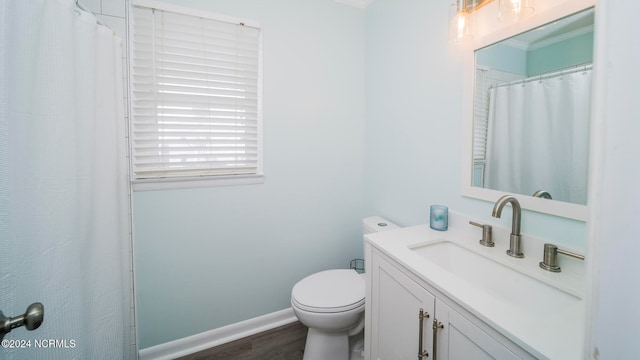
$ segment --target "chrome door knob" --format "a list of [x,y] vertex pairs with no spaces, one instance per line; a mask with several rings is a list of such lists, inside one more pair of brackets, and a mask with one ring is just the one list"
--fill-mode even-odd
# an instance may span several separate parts
[[38,328],[42,324],[44,315],[44,306],[40,303],[32,303],[27,309],[24,316],[24,324],[27,330],[33,330]]
[[37,302],[30,305],[29,306],[24,314],[16,317],[5,317],[0,310],[0,340],[13,329],[24,325],[29,330],[33,330],[38,328],[42,324],[44,316],[44,308],[43,304]]

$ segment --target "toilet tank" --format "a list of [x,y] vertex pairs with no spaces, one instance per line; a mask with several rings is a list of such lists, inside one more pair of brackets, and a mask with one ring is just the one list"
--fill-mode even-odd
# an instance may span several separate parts
[[363,234],[367,234],[371,233],[397,229],[401,227],[381,217],[377,216],[372,216],[362,219],[363,230]]

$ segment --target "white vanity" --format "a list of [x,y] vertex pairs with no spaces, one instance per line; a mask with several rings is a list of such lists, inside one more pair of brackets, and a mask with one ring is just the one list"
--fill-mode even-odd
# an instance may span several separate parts
[[539,264],[543,257],[544,241],[526,234],[522,236],[524,259],[518,259],[507,256],[510,229],[493,226],[494,247],[480,246],[481,230],[469,224],[470,218],[458,213],[449,211],[449,230],[442,232],[430,229],[427,224],[364,236],[367,279],[365,323],[366,360],[431,359],[581,359],[585,325],[585,306],[583,298],[584,262],[570,257],[560,257],[561,272],[553,273],[541,269]]

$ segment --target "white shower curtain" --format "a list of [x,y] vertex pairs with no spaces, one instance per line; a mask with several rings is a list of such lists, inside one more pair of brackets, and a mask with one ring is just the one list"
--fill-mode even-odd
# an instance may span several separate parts
[[592,71],[588,69],[541,80],[535,79],[490,89],[489,124],[487,143],[487,163],[485,171],[485,187],[496,189],[511,193],[532,195],[539,190],[548,191],[554,199],[579,204],[586,204],[587,188],[591,75]]
[[[127,185],[121,42],[110,29],[97,25],[94,15],[77,10],[73,0],[5,0],[0,7],[0,65],[1,106],[0,137],[0,308],[7,317],[22,314],[28,305],[37,301],[44,304],[45,318],[39,329],[28,331],[24,328],[15,329],[4,338],[29,342],[29,348],[0,348],[0,359],[125,359],[131,352],[132,336],[131,266]],[[48,346],[42,348],[42,340],[50,340]]]

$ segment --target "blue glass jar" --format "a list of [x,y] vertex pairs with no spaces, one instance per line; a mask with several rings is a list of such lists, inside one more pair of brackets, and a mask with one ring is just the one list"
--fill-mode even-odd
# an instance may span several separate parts
[[448,207],[441,205],[430,205],[430,227],[435,230],[442,231],[446,231],[448,228]]

